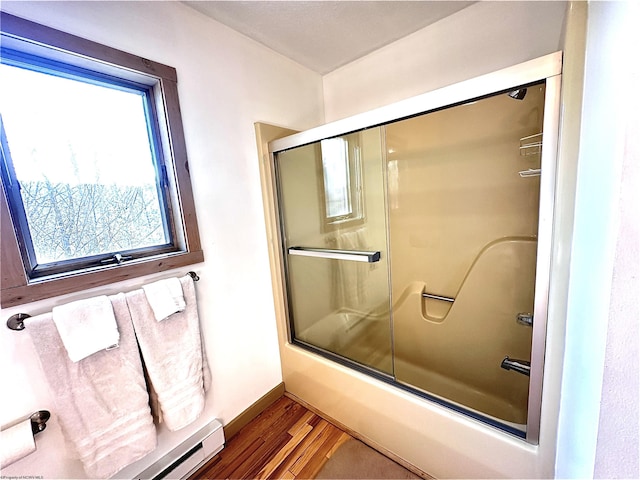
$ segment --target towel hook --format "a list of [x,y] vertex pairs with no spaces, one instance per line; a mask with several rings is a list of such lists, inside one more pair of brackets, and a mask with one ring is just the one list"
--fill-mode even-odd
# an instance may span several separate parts
[[49,411],[45,410],[41,410],[32,414],[30,418],[31,425],[31,429],[34,435],[42,431],[46,428],[46,422],[50,419],[51,415]]
[[7,320],[6,324],[9,329],[19,331],[17,330],[22,330],[25,328],[24,321],[31,316],[23,313],[19,313],[14,315],[13,315]]
[[190,276],[191,276],[194,282],[198,281],[200,279],[198,275],[193,271],[189,271],[188,274]]

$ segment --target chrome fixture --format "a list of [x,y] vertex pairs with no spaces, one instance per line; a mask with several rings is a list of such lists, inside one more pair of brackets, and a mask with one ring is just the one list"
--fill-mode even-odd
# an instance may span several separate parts
[[502,361],[500,366],[504,369],[509,370],[513,370],[524,375],[529,376],[531,367],[530,366],[530,362],[524,360],[510,359],[507,355]]
[[295,246],[289,248],[288,251],[289,255],[305,256],[339,260],[348,260],[361,262],[374,263],[380,260],[380,251],[367,251],[345,250],[314,248]]
[[423,298],[427,298],[439,300],[452,303],[455,301],[455,298],[448,297],[432,294],[423,291],[422,296]]
[[34,413],[30,416],[31,430],[34,435],[38,433],[43,431],[46,427],[46,422],[51,418],[50,412],[46,410],[41,410]]
[[187,274],[192,278],[194,282],[199,281],[200,279],[200,277],[193,271],[189,271]]
[[524,99],[527,93],[527,89],[525,88],[520,88],[522,89],[517,89],[512,91],[508,93],[508,96],[514,99],[520,100]]
[[517,323],[527,326],[533,326],[533,315],[530,313],[519,313],[516,319]]
[[12,315],[7,321],[6,324],[9,329],[19,331],[25,328],[24,322],[27,318],[31,318],[29,314],[21,313]]

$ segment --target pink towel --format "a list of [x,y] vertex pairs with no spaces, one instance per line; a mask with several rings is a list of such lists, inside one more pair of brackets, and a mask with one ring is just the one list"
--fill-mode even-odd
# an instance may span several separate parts
[[180,279],[186,305],[184,311],[175,313],[161,322],[156,321],[153,311],[142,288],[128,293],[126,297],[148,378],[161,410],[161,419],[171,431],[180,429],[196,420],[203,411],[205,402],[205,391],[210,385],[210,374],[202,344],[193,279],[187,275]]
[[108,478],[156,448],[156,433],[149,407],[149,400],[137,344],[125,296],[121,293],[110,297],[120,336],[119,349],[103,350],[76,362],[70,359],[50,313],[30,318],[26,323],[26,329],[30,334],[56,402],[54,413],[58,418],[67,445],[82,462],[88,476],[96,478]]

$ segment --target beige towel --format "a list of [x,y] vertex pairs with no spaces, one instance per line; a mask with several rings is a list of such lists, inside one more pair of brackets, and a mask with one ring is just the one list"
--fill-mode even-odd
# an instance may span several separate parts
[[119,341],[119,334],[111,302],[105,295],[73,302],[53,308],[52,315],[60,336],[71,360],[77,362],[99,351],[117,346]]
[[143,374],[138,348],[124,294],[109,296],[120,333],[120,348],[107,351],[103,350],[75,363],[70,360],[52,318],[52,314],[45,314],[29,319],[25,326],[32,339],[56,402],[54,413],[58,418],[67,444],[82,462],[87,475],[96,478],[108,478],[156,448],[156,434],[149,406],[149,400]]
[[205,393],[210,383],[210,374],[203,349],[193,279],[188,275],[180,278],[186,306],[185,311],[176,313],[162,322],[156,321],[152,310],[142,289],[129,292],[126,296],[151,388],[155,392],[161,412],[162,420],[170,430],[174,431],[182,428],[197,419],[204,409]]
[[178,278],[173,277],[148,284],[142,287],[145,293],[148,302],[154,314],[156,321],[161,321],[178,312],[184,311],[186,306],[181,285]]

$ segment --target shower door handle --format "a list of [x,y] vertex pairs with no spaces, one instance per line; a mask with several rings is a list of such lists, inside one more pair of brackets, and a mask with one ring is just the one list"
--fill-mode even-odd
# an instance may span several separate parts
[[307,247],[296,246],[288,248],[288,254],[292,255],[323,258],[328,259],[344,260],[370,263],[374,263],[380,261],[380,251],[374,251],[341,250],[335,249],[313,248]]

